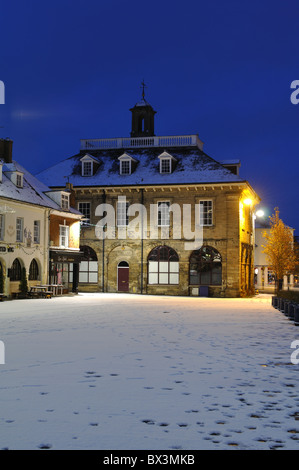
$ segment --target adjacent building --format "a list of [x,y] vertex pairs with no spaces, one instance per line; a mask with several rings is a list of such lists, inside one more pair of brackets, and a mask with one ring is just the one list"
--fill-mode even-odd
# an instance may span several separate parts
[[[253,259],[254,239],[253,211],[260,199],[248,182],[239,175],[240,162],[236,160],[218,161],[206,154],[203,149],[203,143],[197,135],[155,136],[154,130],[155,111],[142,95],[142,99],[132,109],[132,125],[130,137],[106,139],[83,139],[78,153],[41,172],[37,177],[54,191],[65,191],[67,178],[75,209],[84,214],[80,245],[83,257],[79,269],[79,290],[94,292],[119,292],[178,295],[244,296],[254,294],[254,263]],[[73,268],[70,262],[65,278],[72,279]]]
[[65,188],[60,191],[53,191],[38,180],[17,162],[12,159],[12,148],[13,142],[9,139],[0,139],[0,265],[1,293],[10,296],[19,291],[19,286],[22,274],[22,268],[25,268],[29,286],[40,284],[64,284],[66,290],[71,289],[76,291],[78,280],[77,273],[71,283],[66,283],[64,274],[65,264],[74,263],[78,266],[80,254],[79,245],[81,214],[75,209],[70,206],[70,192]]
[[[270,232],[270,225],[269,220],[256,220],[255,229],[255,286],[258,291],[264,293],[274,293],[276,286],[276,277],[274,272],[269,264],[266,254],[264,253],[264,249],[266,242],[264,235],[265,232]],[[290,289],[291,290],[298,289],[298,276],[293,273],[283,277],[283,289],[286,290]],[[290,231],[294,237],[294,228],[289,227]]]

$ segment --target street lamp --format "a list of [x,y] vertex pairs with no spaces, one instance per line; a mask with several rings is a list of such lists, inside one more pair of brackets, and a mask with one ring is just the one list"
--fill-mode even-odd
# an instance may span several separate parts
[[258,217],[263,217],[265,214],[263,210],[262,209],[258,209],[260,210],[257,210],[255,214],[257,218]]

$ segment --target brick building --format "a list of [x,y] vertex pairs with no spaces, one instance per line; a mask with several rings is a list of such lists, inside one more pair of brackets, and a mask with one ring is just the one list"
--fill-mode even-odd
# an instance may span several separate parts
[[[259,203],[259,198],[248,182],[239,176],[240,161],[217,161],[203,152],[203,144],[197,135],[154,136],[154,117],[156,112],[143,96],[141,101],[131,108],[132,116],[131,136],[127,138],[81,140],[81,148],[77,154],[41,172],[37,177],[53,189],[63,190],[67,176],[73,196],[75,207],[86,216],[81,231],[81,247],[84,257],[80,264],[79,287],[80,291],[121,292],[173,295],[200,295],[208,291],[208,295],[225,297],[249,295],[254,292],[254,269],[253,254],[254,238],[253,215],[254,206]],[[198,241],[195,233],[201,234]]]

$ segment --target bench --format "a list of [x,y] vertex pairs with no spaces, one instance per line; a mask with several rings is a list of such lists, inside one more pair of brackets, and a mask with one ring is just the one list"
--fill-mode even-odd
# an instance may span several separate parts
[[31,287],[30,291],[28,293],[28,297],[33,298],[51,298],[53,294],[51,291],[43,289],[43,288],[38,289],[35,287]]

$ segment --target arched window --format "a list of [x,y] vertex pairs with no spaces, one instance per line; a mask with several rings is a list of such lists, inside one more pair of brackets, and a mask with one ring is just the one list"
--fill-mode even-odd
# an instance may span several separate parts
[[30,264],[29,271],[29,280],[38,280],[39,278],[39,270],[37,261],[34,259],[33,259]]
[[20,281],[21,279],[21,270],[22,272],[21,264],[18,258],[16,258],[13,263],[10,272],[10,280],[13,281]]
[[222,259],[220,254],[217,250],[212,247],[208,246],[203,246],[201,249],[193,251],[190,257],[190,285],[222,285]]
[[80,261],[79,274],[79,283],[98,283],[98,261],[97,256],[95,252],[91,247],[87,246],[81,246],[80,249],[84,253],[81,263]]
[[167,246],[158,246],[151,251],[148,257],[148,284],[179,284],[179,258],[175,250]]

